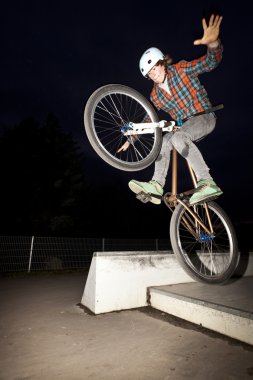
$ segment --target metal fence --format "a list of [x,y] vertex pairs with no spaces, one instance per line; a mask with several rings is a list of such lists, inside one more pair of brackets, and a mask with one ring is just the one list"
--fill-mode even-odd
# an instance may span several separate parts
[[0,272],[25,272],[49,270],[67,270],[89,268],[91,261],[94,252],[129,251],[162,251],[171,250],[170,239],[130,239],[96,238],[78,238],[56,237],[15,236],[0,236]]

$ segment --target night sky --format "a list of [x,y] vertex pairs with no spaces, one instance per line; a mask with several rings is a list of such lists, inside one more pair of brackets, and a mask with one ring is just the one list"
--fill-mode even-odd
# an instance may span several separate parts
[[[225,109],[217,113],[218,121],[215,131],[198,145],[211,170],[211,174],[224,192],[219,202],[235,221],[252,222],[253,157],[252,150],[253,125],[252,112],[253,107],[252,90],[252,16],[247,2],[188,0],[169,2],[115,2],[107,1],[101,2],[28,0],[24,2],[10,0],[1,7],[0,37],[1,45],[0,95],[1,101],[0,126],[12,126],[30,115],[42,122],[49,112],[53,112],[66,132],[71,132],[80,145],[89,165],[86,173],[90,181],[101,188],[101,193],[108,182],[116,180],[122,187],[122,194],[112,195],[108,202],[115,203],[111,217],[115,219],[126,218],[134,226],[141,225],[142,212],[150,217],[150,227],[154,222],[166,223],[166,208],[149,204],[141,204],[128,189],[128,181],[133,178],[139,180],[150,180],[153,173],[153,165],[141,172],[122,172],[106,164],[95,153],[87,140],[83,124],[83,114],[85,103],[93,91],[104,84],[115,83],[124,84],[134,88],[149,98],[151,83],[144,79],[139,71],[138,63],[141,55],[147,48],[154,46],[171,55],[175,62],[182,59],[190,60],[205,54],[206,46],[194,46],[193,41],[202,36],[202,17],[209,19],[212,12],[223,15],[220,37],[224,47],[224,57],[219,67],[210,73],[203,74],[200,79],[205,86],[213,104],[224,103]],[[170,177],[168,178],[165,190],[169,191]],[[107,220],[108,216],[101,213],[98,217]]]

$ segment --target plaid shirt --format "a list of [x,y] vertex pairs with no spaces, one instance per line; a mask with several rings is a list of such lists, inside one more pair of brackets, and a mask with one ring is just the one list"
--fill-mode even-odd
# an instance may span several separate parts
[[170,114],[173,120],[179,121],[194,114],[205,110],[211,107],[211,104],[205,89],[201,84],[198,78],[198,75],[212,70],[217,67],[222,58],[222,53],[223,49],[220,43],[216,49],[207,49],[207,53],[202,57],[189,62],[183,60],[167,67],[167,76],[168,84],[171,95],[166,91],[158,86],[158,84],[154,84],[150,97],[151,101],[159,111],[161,109]]

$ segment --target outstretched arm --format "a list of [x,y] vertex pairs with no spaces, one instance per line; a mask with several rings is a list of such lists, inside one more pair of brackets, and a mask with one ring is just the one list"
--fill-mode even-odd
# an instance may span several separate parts
[[208,46],[209,48],[213,48],[217,47],[219,43],[218,41],[220,29],[220,25],[222,20],[222,16],[216,15],[216,16],[212,14],[210,18],[208,26],[205,19],[202,19],[202,24],[204,33],[202,38],[194,41],[194,45],[199,45],[203,44]]

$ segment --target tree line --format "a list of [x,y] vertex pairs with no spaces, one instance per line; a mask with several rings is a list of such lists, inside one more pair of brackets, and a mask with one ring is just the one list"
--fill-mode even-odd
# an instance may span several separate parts
[[0,235],[18,235],[63,236],[68,235],[75,236],[84,235],[84,230],[89,227],[92,212],[88,194],[90,190],[84,172],[85,157],[80,152],[78,145],[70,134],[63,132],[56,117],[52,114],[48,114],[45,121],[40,123],[31,117],[12,127],[5,128],[0,139],[0,155],[1,175],[0,198],[1,205],[0,220]]

